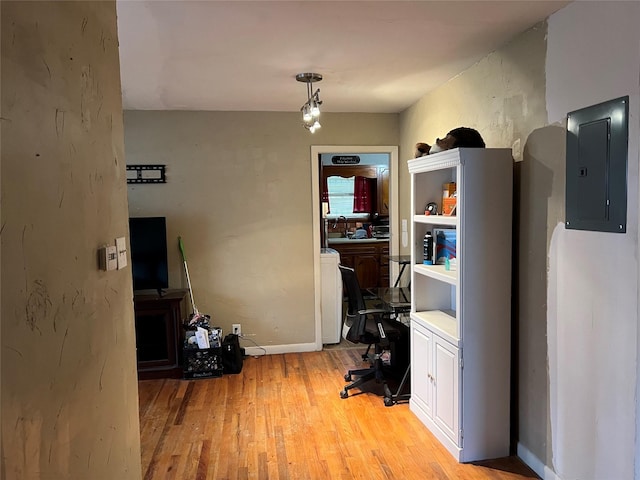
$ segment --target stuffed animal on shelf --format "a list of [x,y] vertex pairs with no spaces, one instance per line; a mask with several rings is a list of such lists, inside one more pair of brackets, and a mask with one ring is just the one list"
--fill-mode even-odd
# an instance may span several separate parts
[[473,148],[485,148],[485,143],[480,134],[477,130],[467,127],[459,127],[450,131],[443,139],[437,138],[434,146],[424,143],[417,143],[415,147],[416,149],[415,156],[419,157],[458,147]]

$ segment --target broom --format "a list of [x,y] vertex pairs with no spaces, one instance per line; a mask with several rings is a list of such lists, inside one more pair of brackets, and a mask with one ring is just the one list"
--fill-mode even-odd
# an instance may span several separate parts
[[192,307],[193,312],[191,316],[190,323],[195,323],[200,317],[204,317],[199,312],[197,308],[195,303],[191,285],[189,273],[188,268],[186,255],[183,243],[181,238],[179,235],[178,240],[179,247],[183,260],[186,276]]

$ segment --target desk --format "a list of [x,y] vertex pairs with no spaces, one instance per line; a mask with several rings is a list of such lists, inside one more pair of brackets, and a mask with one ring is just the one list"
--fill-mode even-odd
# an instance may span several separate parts
[[[402,277],[407,265],[411,263],[411,255],[388,255],[389,261],[396,262],[401,266],[401,268],[397,278],[394,284],[394,288],[398,286],[399,282]],[[410,280],[409,282],[409,289],[410,287]]]
[[375,296],[384,303],[384,305],[392,311],[392,318],[396,319],[401,313],[405,313],[409,311],[411,306],[411,290],[407,287],[399,287],[397,288],[393,287],[383,287],[379,288],[366,289],[368,292]]
[[[401,314],[410,311],[411,303],[411,293],[409,287],[393,288],[388,288],[368,289],[369,292],[377,296],[391,312],[391,318],[405,325],[409,328],[410,326],[404,319]],[[410,373],[410,363],[408,363],[399,386],[395,393],[391,392],[387,385],[384,385],[385,391],[385,399],[384,397],[385,406],[391,406],[400,401],[408,401],[410,398],[410,392],[402,393],[403,392]]]

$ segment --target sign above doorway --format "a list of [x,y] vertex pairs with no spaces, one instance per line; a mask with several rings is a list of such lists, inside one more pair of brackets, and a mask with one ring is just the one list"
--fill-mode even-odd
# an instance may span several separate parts
[[360,157],[356,155],[334,155],[331,160],[332,164],[337,165],[352,165],[360,163]]

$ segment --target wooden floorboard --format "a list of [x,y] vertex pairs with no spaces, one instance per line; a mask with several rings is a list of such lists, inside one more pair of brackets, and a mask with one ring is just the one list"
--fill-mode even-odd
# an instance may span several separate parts
[[408,403],[384,407],[380,386],[372,382],[362,394],[356,389],[346,400],[339,397],[346,369],[361,365],[360,351],[344,349],[246,358],[241,374],[209,379],[189,380],[164,379],[139,381],[139,388],[143,479],[148,480],[172,479],[187,480],[233,480],[237,479],[302,480],[327,479],[400,480],[516,480],[540,478],[516,457],[459,465],[409,410]]

